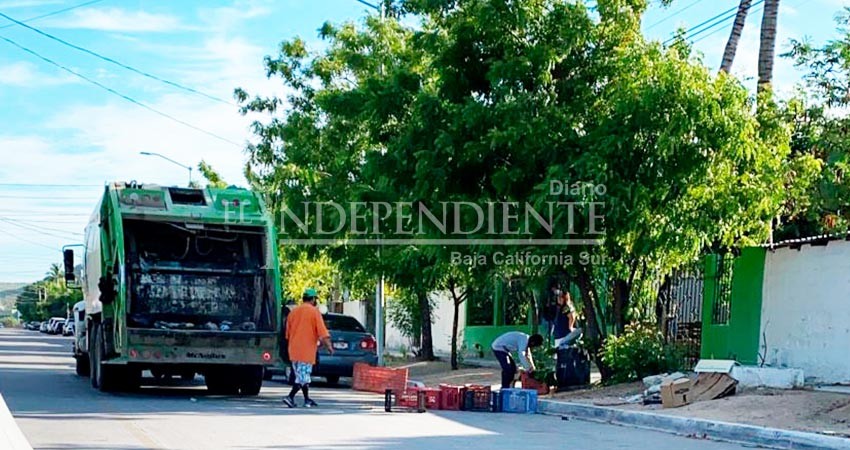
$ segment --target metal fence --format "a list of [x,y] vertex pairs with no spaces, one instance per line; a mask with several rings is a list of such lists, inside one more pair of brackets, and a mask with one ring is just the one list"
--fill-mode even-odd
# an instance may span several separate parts
[[704,281],[702,265],[701,261],[674,270],[663,282],[658,291],[658,299],[656,307],[659,324],[667,342],[678,345],[683,351],[685,369],[690,369],[694,367],[699,358],[701,341],[703,294]]

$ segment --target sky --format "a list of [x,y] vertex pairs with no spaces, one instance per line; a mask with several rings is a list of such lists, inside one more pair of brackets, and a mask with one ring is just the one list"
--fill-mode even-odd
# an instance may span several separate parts
[[[159,78],[200,91],[207,96],[187,92],[108,63],[0,18],[0,257],[0,282],[33,281],[42,278],[50,264],[61,261],[61,245],[81,243],[84,228],[107,180],[135,180],[168,185],[187,184],[189,171],[158,157],[140,155],[143,151],[163,154],[183,164],[194,166],[203,158],[233,184],[243,184],[244,144],[251,139],[250,122],[256,118],[240,116],[232,98],[233,89],[240,86],[251,94],[281,95],[281,82],[266,79],[262,57],[275,54],[279,42],[300,35],[313,48],[321,48],[317,30],[325,22],[361,21],[371,10],[355,0],[99,0],[0,0],[0,13],[21,21],[88,2],[86,6],[30,22],[30,26]],[[778,55],[788,48],[789,39],[809,38],[814,44],[838,37],[834,17],[850,0],[782,0],[779,21]],[[651,7],[644,19],[644,32],[650,39],[666,40],[679,28],[688,29],[738,5],[738,0],[675,0],[670,8]],[[754,89],[762,7],[755,5],[749,16],[732,73]],[[706,66],[716,70],[731,27],[731,18],[693,38]],[[781,95],[791,95],[801,76],[790,61],[779,58],[775,66],[775,86]],[[6,41],[2,37],[102,85],[97,87]]]

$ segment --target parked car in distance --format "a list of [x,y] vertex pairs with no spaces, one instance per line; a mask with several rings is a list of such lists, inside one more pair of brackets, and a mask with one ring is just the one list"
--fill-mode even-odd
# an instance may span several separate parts
[[65,319],[61,317],[52,317],[48,322],[47,333],[53,335],[57,334],[61,334],[61,328],[57,328],[61,322],[63,326]]
[[328,383],[333,384],[338,383],[340,377],[352,377],[354,364],[360,362],[372,365],[377,364],[377,341],[355,317],[345,315],[328,313],[323,315],[324,321],[331,335],[331,341],[335,353],[331,356],[324,347],[320,348],[318,362],[313,371],[313,375],[325,377]]
[[40,329],[41,323],[42,322],[36,321],[31,321],[26,324],[25,327],[28,330],[37,331]]
[[42,333],[47,333],[49,324],[47,321],[44,321],[40,323],[39,327],[39,331]]
[[75,327],[75,323],[73,319],[67,319],[63,328],[62,335],[65,336],[73,336],[74,334]]

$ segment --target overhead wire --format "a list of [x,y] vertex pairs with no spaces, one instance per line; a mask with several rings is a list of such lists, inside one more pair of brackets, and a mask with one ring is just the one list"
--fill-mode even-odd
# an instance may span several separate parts
[[[52,232],[43,230],[32,226],[19,223],[6,218],[0,217],[0,221],[4,222],[13,226],[38,233],[42,235],[54,237],[62,239],[78,239],[82,234],[78,233],[64,232],[60,232],[67,235],[63,236]],[[75,236],[72,238],[69,236]]]
[[1,40],[43,61],[75,76],[108,92],[153,113],[201,133],[240,148],[243,147],[236,142],[182,120],[172,115],[161,111],[118,91],[107,86],[95,80],[46,57],[37,52],[18,43],[13,40],[0,35]]
[[647,31],[651,30],[655,28],[659,25],[686,11],[702,1],[704,0],[695,0],[695,1],[686,6],[651,24],[646,28]]
[[[80,8],[104,1],[105,0],[92,0],[86,2],[54,11],[36,16],[28,18],[23,20],[23,22],[31,22],[39,20],[45,18],[68,12],[72,10]],[[9,28],[15,26],[14,24],[8,24],[6,25],[0,26],[0,29],[4,29]]]
[[2,221],[13,224],[17,224],[17,226],[24,228],[28,228],[34,231],[40,232],[41,231],[53,232],[57,232],[71,235],[82,236],[82,233],[41,226],[36,225],[26,224],[27,221],[0,216],[0,221]]
[[[673,36],[664,41],[662,45],[667,45],[681,39],[686,40],[690,40],[694,37],[720,25],[737,15],[738,6],[734,6],[690,28],[686,31],[684,36]],[[751,8],[763,3],[764,0],[758,0],[749,7]]]
[[7,19],[17,25],[30,30],[38,34],[61,44],[132,72],[142,76],[190,93],[201,96],[214,101],[234,106],[239,106],[232,102],[185,85],[161,77],[139,69],[119,61],[65,40],[34,27],[0,12],[0,17]]

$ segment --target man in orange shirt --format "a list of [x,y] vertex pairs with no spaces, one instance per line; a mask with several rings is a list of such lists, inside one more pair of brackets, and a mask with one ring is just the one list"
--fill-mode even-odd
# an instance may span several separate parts
[[290,408],[295,408],[295,397],[300,389],[303,393],[306,407],[314,407],[318,405],[309,396],[309,387],[313,367],[316,363],[317,345],[319,341],[327,348],[330,354],[334,353],[331,343],[330,336],[321,314],[316,306],[317,294],[315,289],[309,288],[302,294],[302,304],[294,309],[287,318],[286,331],[286,338],[288,342],[289,359],[292,363],[292,368],[295,374],[295,382],[289,395],[283,399],[283,403]]

